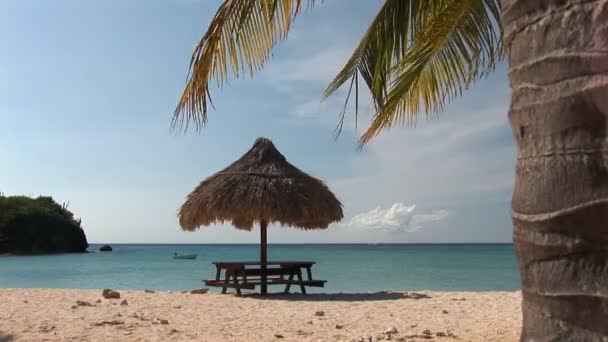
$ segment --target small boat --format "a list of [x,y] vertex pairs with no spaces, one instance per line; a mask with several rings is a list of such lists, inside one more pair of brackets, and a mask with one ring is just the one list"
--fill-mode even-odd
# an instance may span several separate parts
[[112,251],[112,247],[109,245],[102,245],[104,246],[100,247],[99,251],[102,252],[110,252]]
[[195,259],[197,258],[197,254],[179,254],[175,253],[173,257],[175,259],[188,259],[190,260]]

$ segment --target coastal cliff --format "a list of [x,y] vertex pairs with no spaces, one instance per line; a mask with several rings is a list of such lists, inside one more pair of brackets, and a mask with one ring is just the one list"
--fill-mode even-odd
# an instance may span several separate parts
[[73,253],[86,252],[88,244],[85,234],[80,225],[80,220],[74,219],[73,213],[68,210],[66,205],[60,205],[50,197],[43,197],[33,198],[22,196],[14,196],[6,197],[0,195],[0,254],[35,254],[58,253]]

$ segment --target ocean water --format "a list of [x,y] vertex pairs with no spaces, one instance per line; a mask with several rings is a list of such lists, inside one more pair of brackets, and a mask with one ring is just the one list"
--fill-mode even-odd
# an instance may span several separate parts
[[[269,245],[269,260],[317,261],[312,269],[314,278],[329,280],[325,288],[310,290],[314,292],[369,292],[389,290],[493,291],[511,291],[519,289],[520,283],[513,246],[497,244],[380,244],[376,245],[350,244],[318,245],[314,244],[286,245]],[[111,253],[95,253],[34,256],[0,256],[0,288],[92,288],[180,290],[202,287],[201,280],[214,278],[215,269],[211,261],[239,261],[260,259],[258,245],[161,245],[115,244]],[[199,254],[196,260],[172,260],[173,252]],[[97,251],[100,245],[91,245],[89,251]],[[278,292],[282,287],[270,287]]]

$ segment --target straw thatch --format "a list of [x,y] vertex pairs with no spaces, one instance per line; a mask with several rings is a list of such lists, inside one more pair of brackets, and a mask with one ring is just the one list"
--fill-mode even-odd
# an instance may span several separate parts
[[251,230],[254,223],[264,220],[269,223],[277,223],[303,229],[327,228],[330,223],[340,221],[343,217],[342,205],[339,201],[323,182],[306,174],[290,164],[267,138],[258,138],[251,149],[238,160],[223,170],[204,180],[187,198],[178,213],[179,222],[183,230],[192,231],[199,227],[217,223],[230,222],[238,229]]

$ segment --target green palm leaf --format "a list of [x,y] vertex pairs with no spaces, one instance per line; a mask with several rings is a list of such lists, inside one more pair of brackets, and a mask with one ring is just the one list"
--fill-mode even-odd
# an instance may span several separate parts
[[220,7],[211,22],[207,31],[197,45],[191,58],[189,74],[185,89],[175,110],[172,125],[187,128],[191,122],[198,128],[204,126],[207,120],[207,114],[208,104],[212,105],[209,84],[212,79],[216,79],[218,87],[222,87],[230,76],[239,77],[246,73],[252,74],[262,68],[270,54],[274,44],[286,37],[293,20],[303,8],[309,9],[315,4],[315,0],[226,0]]
[[442,112],[446,104],[459,95],[474,82],[485,76],[494,69],[496,64],[503,56],[500,21],[500,9],[497,0],[454,0],[446,3],[412,42],[405,54],[391,69],[390,83],[386,97],[382,98],[382,102],[374,116],[370,125],[361,138],[361,143],[365,144],[382,131],[397,124],[406,125],[415,124],[420,112],[424,111],[427,118],[434,114]]
[[[387,0],[370,26],[349,60],[325,91],[323,99],[331,95],[348,81],[354,82],[361,74],[372,96],[375,107],[375,113],[371,124],[361,138],[361,144],[366,143],[380,132],[397,124],[413,125],[423,108],[427,117],[442,110],[444,105],[472,83],[485,75],[494,68],[496,62],[502,57],[501,30],[499,23],[499,0]],[[341,131],[345,114],[343,110],[336,132]],[[359,89],[355,86],[355,95],[358,99]],[[345,101],[345,107],[349,100],[350,90]],[[358,116],[358,103],[354,113]]]

